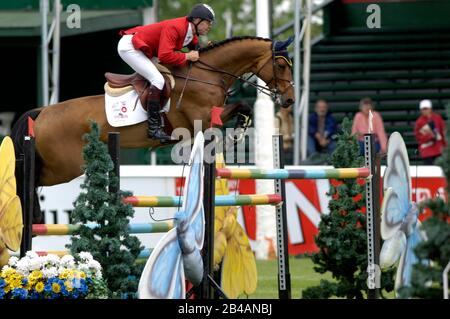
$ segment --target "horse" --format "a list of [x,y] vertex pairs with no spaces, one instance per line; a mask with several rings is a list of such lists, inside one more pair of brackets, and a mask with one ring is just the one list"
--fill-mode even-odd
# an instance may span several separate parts
[[[209,127],[211,118],[211,109],[215,106],[223,106],[230,88],[236,80],[245,81],[243,74],[252,73],[264,81],[269,89],[268,94],[278,99],[280,105],[286,108],[294,103],[294,92],[290,60],[287,56],[287,46],[292,42],[292,38],[286,41],[273,41],[269,39],[257,37],[236,37],[218,42],[199,49],[200,58],[197,62],[181,67],[167,66],[175,78],[175,86],[170,95],[170,109],[166,115],[170,126],[174,129],[179,128],[186,128],[194,133],[194,120],[201,120],[203,131]],[[28,111],[22,115],[13,127],[11,136],[16,148],[16,157],[21,150],[29,116],[34,120],[34,130],[36,153],[36,186],[50,186],[67,182],[83,174],[82,167],[84,163],[82,155],[83,135],[89,131],[91,121],[98,123],[101,133],[101,140],[106,142],[108,132],[120,132],[120,148],[153,148],[161,146],[161,141],[149,139],[146,132],[147,126],[146,122],[124,127],[113,127],[108,124],[105,113],[104,94],[77,98]],[[238,113],[242,104],[225,105],[220,119],[225,123]],[[38,222],[42,217],[35,200],[34,222]],[[177,107],[179,97],[182,96],[181,104]]]

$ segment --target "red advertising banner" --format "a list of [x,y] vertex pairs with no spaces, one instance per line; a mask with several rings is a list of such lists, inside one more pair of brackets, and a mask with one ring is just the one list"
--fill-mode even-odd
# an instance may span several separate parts
[[[289,253],[292,255],[318,251],[314,241],[314,237],[317,233],[320,220],[322,214],[329,214],[328,205],[329,197],[325,194],[329,191],[330,180],[286,180],[286,194],[287,216],[289,247]],[[413,201],[421,202],[428,199],[444,196],[446,182],[444,178],[440,177],[420,177],[412,179],[413,192],[412,197]],[[243,211],[242,220],[248,235],[251,240],[256,240],[256,207],[245,207],[241,210]],[[241,180],[238,185],[236,181],[230,181],[230,189],[233,193],[237,186],[239,190],[239,194],[255,194],[255,180]],[[419,216],[420,220],[427,218],[431,213],[426,211]]]

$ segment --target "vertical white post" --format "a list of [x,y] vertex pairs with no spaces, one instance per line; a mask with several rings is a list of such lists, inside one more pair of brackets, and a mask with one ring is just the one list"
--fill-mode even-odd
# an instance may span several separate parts
[[232,13],[230,9],[228,9],[224,12],[223,17],[225,21],[225,37],[227,38],[231,38],[233,35],[233,20]]
[[[255,163],[258,168],[269,168],[273,167],[273,154],[272,145],[267,141],[271,141],[274,134],[274,104],[270,97],[259,92],[254,107],[255,135]],[[275,247],[276,226],[275,221],[275,209],[271,206],[257,206],[256,210],[257,214],[256,231],[256,244],[255,249],[257,259],[268,259],[270,246]],[[256,26],[257,36],[268,38],[270,37],[269,10],[269,0],[256,0]],[[274,193],[274,188],[273,181],[267,180],[256,180],[256,192],[260,194],[269,193]],[[258,79],[258,84],[266,85],[261,79]]]
[[303,74],[303,90],[301,102],[302,106],[302,116],[301,139],[301,156],[302,160],[305,160],[307,156],[308,124],[309,106],[310,75],[311,48],[311,26],[312,4],[312,0],[306,0],[306,10],[307,10],[305,22],[304,49]]
[[294,122],[294,165],[299,165],[300,159],[300,125],[301,107],[300,103],[301,99],[300,91],[301,87],[301,79],[300,75],[301,67],[301,61],[300,57],[301,47],[301,28],[300,30],[301,24],[301,4],[302,0],[295,0],[295,15],[294,26],[295,32],[294,69],[295,96],[295,102],[293,110]]
[[60,61],[60,20],[61,12],[62,8],[60,0],[54,0],[54,8],[53,10],[54,18],[53,22],[54,26],[52,38],[53,38],[52,59],[52,92],[49,104],[54,104],[58,102],[59,100]]
[[144,25],[154,23],[158,21],[158,0],[153,0],[153,4],[151,7],[147,7],[142,9],[143,23]]
[[48,0],[40,0],[41,27],[41,73],[42,71],[41,77],[42,85],[41,83],[42,93],[42,106],[48,105],[49,99],[49,86],[48,63],[48,49],[47,40],[48,36],[47,21],[47,17],[49,9],[49,5]]

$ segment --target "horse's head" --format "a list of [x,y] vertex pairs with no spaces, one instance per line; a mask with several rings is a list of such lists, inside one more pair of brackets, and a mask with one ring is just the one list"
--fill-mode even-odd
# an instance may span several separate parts
[[293,42],[294,38],[290,37],[287,41],[274,41],[271,46],[272,51],[270,60],[264,63],[258,72],[258,76],[264,81],[274,93],[276,98],[276,101],[281,107],[286,108],[292,105],[295,101],[295,93],[292,75],[292,62],[288,54],[287,47]]

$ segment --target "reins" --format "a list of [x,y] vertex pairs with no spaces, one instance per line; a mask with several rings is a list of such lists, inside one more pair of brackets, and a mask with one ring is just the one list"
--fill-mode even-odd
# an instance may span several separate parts
[[[208,71],[227,75],[243,83],[245,83],[255,88],[260,92],[274,98],[278,99],[280,95],[284,94],[289,88],[288,86],[284,91],[280,92],[278,85],[278,81],[284,81],[289,83],[293,88],[294,83],[290,80],[277,77],[275,67],[276,69],[276,58],[285,58],[282,56],[277,57],[275,53],[287,52],[287,50],[277,51],[274,50],[274,46],[272,46],[272,54],[270,58],[266,61],[258,71],[253,73],[250,77],[246,78],[234,74],[225,70],[216,67],[205,62],[200,60],[196,61],[195,66],[200,69]],[[271,80],[266,83],[266,86],[260,85],[249,80],[255,75],[259,77],[259,73],[267,64],[272,59],[273,67],[273,76]],[[216,83],[209,81],[192,77],[191,78],[190,73],[186,75],[171,73],[176,77],[183,79],[187,81],[192,81],[201,83],[220,87],[224,91],[225,96],[229,96],[236,92],[227,92],[226,88],[225,83]],[[274,89],[270,89],[268,86],[271,82],[275,81]],[[203,65],[204,67],[198,66],[197,64]],[[287,64],[291,67],[290,63]],[[185,87],[184,88],[182,94],[183,94]],[[224,80],[221,81],[225,82]]]

